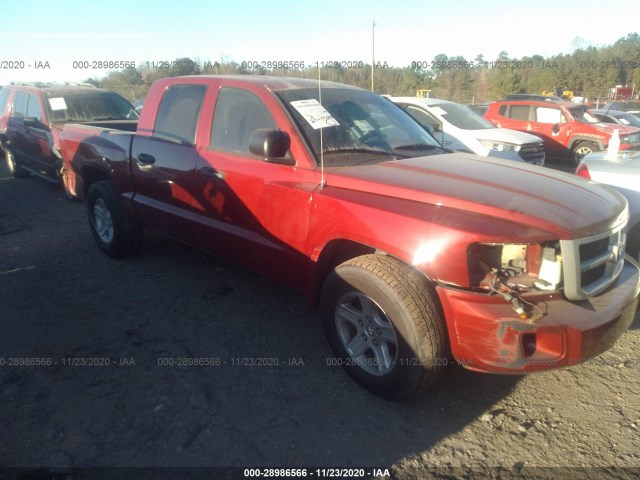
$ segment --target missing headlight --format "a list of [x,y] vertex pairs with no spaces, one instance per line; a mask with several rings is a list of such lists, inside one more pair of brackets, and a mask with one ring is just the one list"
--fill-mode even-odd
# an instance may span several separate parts
[[516,291],[543,290],[554,290],[560,287],[562,283],[562,260],[559,242],[547,242],[538,244],[508,244],[482,243],[472,244],[468,250],[468,264],[471,288],[479,288],[483,290],[490,290],[486,277],[493,272],[503,283]]

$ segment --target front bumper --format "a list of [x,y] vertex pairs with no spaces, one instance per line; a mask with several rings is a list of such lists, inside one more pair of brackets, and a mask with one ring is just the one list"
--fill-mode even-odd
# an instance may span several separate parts
[[444,286],[436,287],[445,315],[452,353],[458,363],[472,370],[490,373],[524,373],[565,367],[580,363],[596,356],[609,349],[633,322],[638,306],[638,295],[640,291],[640,267],[627,257],[621,273],[615,284],[601,295],[582,301],[569,303],[560,292],[526,294],[521,297],[527,301],[534,304],[546,314],[533,323],[518,319],[511,306],[500,296],[475,293]]

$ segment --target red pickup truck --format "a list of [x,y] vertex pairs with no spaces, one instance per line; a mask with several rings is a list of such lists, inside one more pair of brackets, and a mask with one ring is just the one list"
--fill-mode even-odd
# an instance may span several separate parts
[[141,250],[142,228],[150,228],[306,292],[312,304],[320,306],[323,324],[338,363],[360,384],[383,398],[400,399],[414,396],[432,384],[453,361],[478,372],[523,373],[568,366],[597,355],[609,348],[633,321],[640,281],[639,267],[623,255],[628,211],[626,200],[608,188],[577,177],[534,166],[462,153],[449,154],[407,114],[384,98],[365,90],[329,82],[253,76],[192,76],[159,80],[150,88],[136,133],[86,126],[67,125],[61,135],[62,157],[75,178],[75,194],[86,200],[91,231],[99,247],[114,258]]

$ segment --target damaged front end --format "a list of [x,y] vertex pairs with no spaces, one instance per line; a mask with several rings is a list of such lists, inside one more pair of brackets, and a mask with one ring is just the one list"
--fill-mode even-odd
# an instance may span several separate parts
[[437,288],[447,321],[453,355],[462,365],[473,370],[500,373],[521,373],[563,367],[580,363],[601,353],[610,347],[632,322],[637,308],[637,298],[640,287],[640,272],[637,264],[624,256],[625,230],[628,215],[621,215],[619,223],[606,232],[585,238],[569,240],[553,240],[535,243],[474,243],[467,248],[467,262],[470,290],[441,284]]

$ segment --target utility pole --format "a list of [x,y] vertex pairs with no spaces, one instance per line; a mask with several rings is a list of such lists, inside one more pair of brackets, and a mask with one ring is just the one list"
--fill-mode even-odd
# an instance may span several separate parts
[[376,26],[374,19],[372,21],[372,55],[371,76],[371,90],[373,93],[374,89],[374,76],[375,54],[375,24]]

